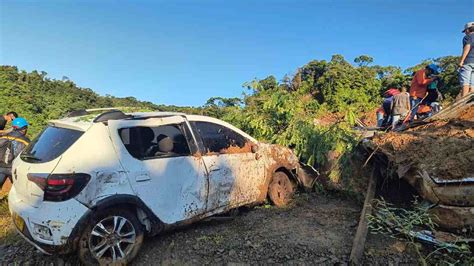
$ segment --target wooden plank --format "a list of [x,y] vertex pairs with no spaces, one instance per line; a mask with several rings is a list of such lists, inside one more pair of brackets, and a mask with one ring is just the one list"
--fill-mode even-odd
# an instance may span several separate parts
[[368,226],[367,215],[372,214],[372,201],[375,195],[377,179],[375,174],[376,168],[374,167],[369,178],[369,180],[366,197],[364,202],[364,206],[362,210],[356,234],[354,238],[350,258],[350,265],[360,265],[362,256],[364,251],[366,239],[368,231]]

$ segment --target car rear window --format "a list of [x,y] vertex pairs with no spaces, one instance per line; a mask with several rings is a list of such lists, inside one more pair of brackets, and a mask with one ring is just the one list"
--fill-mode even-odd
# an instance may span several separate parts
[[70,129],[51,126],[49,126],[41,132],[30,144],[22,154],[21,156],[22,160],[33,163],[42,163],[47,162],[53,160],[59,156],[63,153],[74,143],[81,137],[84,132]]

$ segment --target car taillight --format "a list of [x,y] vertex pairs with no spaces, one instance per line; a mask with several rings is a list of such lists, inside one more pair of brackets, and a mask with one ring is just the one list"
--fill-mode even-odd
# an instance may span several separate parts
[[78,173],[72,174],[52,174],[47,176],[46,178],[44,174],[28,174],[28,180],[33,182],[44,191],[44,201],[64,201],[76,196],[81,192],[90,179],[90,175],[86,174]]

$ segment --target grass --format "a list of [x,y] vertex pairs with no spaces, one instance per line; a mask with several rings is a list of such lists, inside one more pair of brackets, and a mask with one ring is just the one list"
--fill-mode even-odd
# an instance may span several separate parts
[[20,237],[17,233],[14,227],[10,214],[8,207],[8,202],[7,197],[3,197],[5,198],[0,199],[0,245],[10,244],[15,242],[20,239]]

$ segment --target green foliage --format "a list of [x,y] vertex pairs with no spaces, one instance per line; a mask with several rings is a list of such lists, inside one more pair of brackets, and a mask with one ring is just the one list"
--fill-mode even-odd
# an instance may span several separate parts
[[461,88],[458,78],[458,64],[461,58],[457,56],[445,56],[447,57],[442,57],[435,60],[436,63],[441,67],[442,71],[439,76],[440,76],[442,86],[439,90],[446,96],[453,98],[460,92]]
[[372,63],[373,63],[373,58],[367,55],[362,55],[354,59],[354,62],[360,66],[367,66]]
[[139,101],[133,97],[119,98],[110,95],[100,96],[90,89],[77,87],[74,83],[66,78],[59,80],[55,80],[47,78],[47,73],[34,71],[30,73],[23,71],[19,71],[15,66],[0,66],[0,115],[10,111],[16,111],[20,116],[24,117],[29,121],[30,125],[29,135],[34,136],[46,125],[49,120],[58,118],[73,110],[106,107],[117,107],[121,106],[134,107],[142,110],[185,111],[191,113],[196,113],[200,109],[195,109],[170,106],[156,105],[150,102]]

